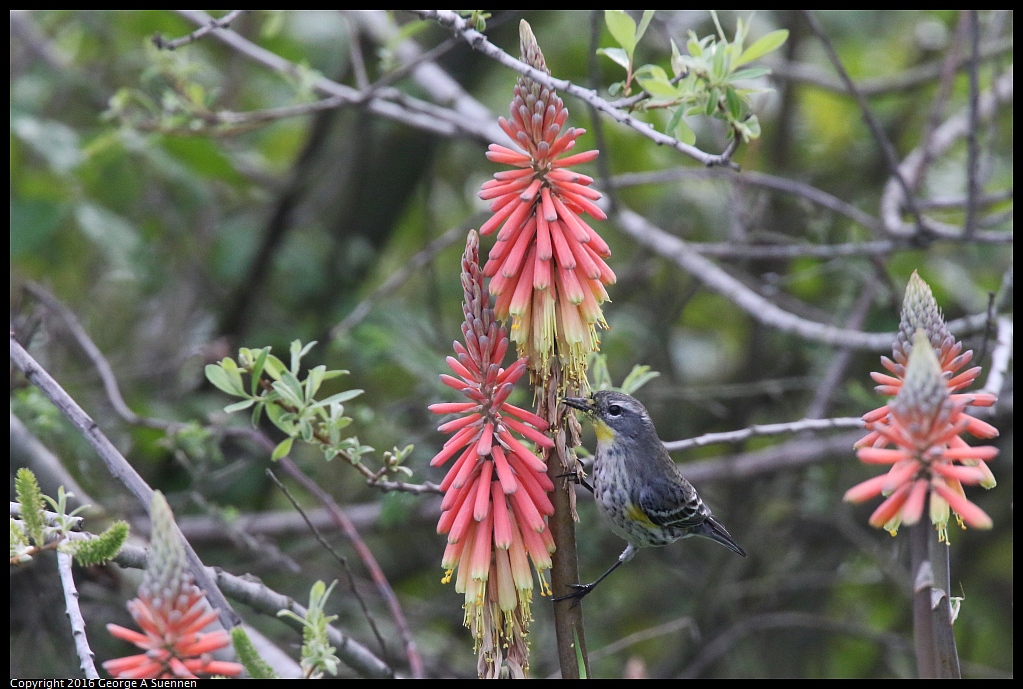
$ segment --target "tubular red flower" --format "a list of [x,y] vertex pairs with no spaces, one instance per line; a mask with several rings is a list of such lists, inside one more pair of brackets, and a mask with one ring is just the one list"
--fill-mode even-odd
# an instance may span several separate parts
[[516,648],[517,664],[525,666],[525,638],[534,584],[527,557],[531,559],[543,592],[547,590],[542,571],[552,566],[547,550],[523,548],[523,530],[536,536],[547,529],[545,517],[554,511],[545,491],[554,489],[543,462],[513,434],[517,434],[542,447],[553,447],[553,441],[543,433],[549,426],[535,414],[506,402],[517,380],[527,371],[526,360],[521,358],[506,369],[500,365],[510,343],[505,328],[498,325],[484,288],[484,272],[478,265],[478,234],[470,231],[462,264],[462,282],[465,298],[463,332],[466,344],[455,342],[456,357],[448,357],[447,364],[460,379],[442,375],[443,382],[467,395],[473,402],[431,404],[432,412],[462,415],[438,426],[441,432],[453,434],[430,463],[437,467],[456,457],[441,484],[444,494],[437,531],[449,537],[442,563],[447,571],[443,581],[450,581],[456,570],[455,589],[465,596],[465,621],[476,641],[477,649],[493,661],[494,648]]
[[239,663],[212,660],[209,653],[231,645],[230,637],[225,630],[201,631],[216,620],[217,614],[205,603],[205,593],[193,584],[191,575],[185,570],[184,552],[173,528],[173,517],[161,493],[155,492],[150,513],[153,526],[151,557],[137,598],[127,603],[128,610],[144,634],[113,624],[108,624],[106,629],[114,636],[144,649],[146,653],[105,661],[103,666],[113,677],[126,679],[186,678],[195,680],[198,674],[237,676],[243,669]]
[[[480,227],[480,235],[498,234],[483,273],[491,279],[489,292],[498,298],[495,310],[498,319],[511,321],[511,337],[538,380],[547,380],[552,358],[561,360],[569,385],[585,386],[586,355],[598,348],[597,327],[607,327],[599,305],[608,298],[603,286],[614,283],[616,277],[604,260],[611,255],[607,245],[580,216],[584,213],[602,221],[607,215],[594,203],[602,195],[590,187],[594,179],[565,168],[592,161],[598,154],[597,150],[568,154],[586,130],[564,127],[569,112],[555,92],[523,75],[515,87],[508,118],[499,118],[499,124],[516,148],[491,143],[486,156],[492,162],[514,166],[516,170],[498,172],[483,185],[478,197],[489,202],[493,216]],[[523,59],[536,68],[547,72],[541,53],[527,27],[522,33]]]
[[[937,526],[941,540],[947,539],[947,524],[950,507],[965,523],[978,528],[991,528],[991,518],[964,496],[963,483],[991,488],[996,483],[986,463],[997,455],[995,447],[969,447],[958,435],[966,431],[977,437],[993,437],[999,435],[996,428],[963,412],[966,407],[994,404],[994,396],[983,393],[956,393],[979,376],[979,367],[954,375],[972,359],[972,351],[962,352],[962,345],[949,333],[928,286],[914,273],[907,287],[899,333],[893,347],[893,359],[881,357],[882,366],[891,374],[871,373],[880,394],[896,395],[893,401],[863,416],[870,433],[856,443],[858,457],[864,463],[893,465],[887,474],[868,480],[846,491],[845,501],[860,502],[880,494],[889,496],[870,518],[870,525],[886,528],[894,534],[901,523],[914,524],[920,520],[929,496],[931,521]],[[889,443],[896,449],[884,449]]]

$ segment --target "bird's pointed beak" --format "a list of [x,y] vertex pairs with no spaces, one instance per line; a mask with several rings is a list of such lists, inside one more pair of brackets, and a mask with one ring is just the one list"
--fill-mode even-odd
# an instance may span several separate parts
[[581,410],[587,413],[592,413],[595,411],[595,407],[591,399],[585,398],[565,398],[561,401],[567,406]]

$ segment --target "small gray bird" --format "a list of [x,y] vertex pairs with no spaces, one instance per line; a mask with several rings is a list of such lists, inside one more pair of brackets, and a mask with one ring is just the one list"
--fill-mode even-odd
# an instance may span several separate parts
[[619,566],[632,558],[638,548],[666,545],[690,536],[699,536],[718,542],[745,558],[746,553],[713,516],[694,488],[683,476],[659,438],[647,410],[638,400],[624,393],[598,390],[589,398],[564,398],[564,404],[583,411],[590,417],[596,433],[597,445],[592,474],[594,496],[599,510],[610,523],[613,532],[627,541],[628,545],[615,564],[591,584],[574,584],[577,592],[554,599],[582,598]]

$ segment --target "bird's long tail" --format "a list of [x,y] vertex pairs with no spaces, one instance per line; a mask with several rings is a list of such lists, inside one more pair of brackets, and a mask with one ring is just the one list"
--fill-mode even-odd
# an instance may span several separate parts
[[711,516],[693,532],[693,535],[700,536],[714,541],[726,547],[741,556],[746,557],[746,553],[734,540],[720,522]]

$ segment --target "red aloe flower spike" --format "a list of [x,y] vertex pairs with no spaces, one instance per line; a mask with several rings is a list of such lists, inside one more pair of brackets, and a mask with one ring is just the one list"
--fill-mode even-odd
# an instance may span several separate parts
[[[897,395],[887,407],[883,415],[872,413],[870,426],[878,442],[858,450],[858,458],[865,463],[893,465],[886,475],[870,479],[848,490],[843,499],[852,502],[860,502],[881,494],[889,496],[870,517],[870,525],[886,528],[894,534],[901,523],[912,524],[918,523],[929,496],[931,521],[936,525],[942,540],[947,540],[947,523],[951,508],[961,522],[977,528],[991,528],[992,521],[981,509],[967,499],[962,487],[963,483],[993,487],[994,481],[986,462],[998,455],[994,447],[970,447],[957,436],[970,428],[972,419],[961,412],[965,402],[951,393],[939,359],[925,330],[919,328],[911,345],[903,349],[909,352]],[[877,447],[890,443],[896,446],[894,450]]]
[[[517,170],[499,172],[481,188],[479,197],[489,201],[493,216],[479,228],[483,236],[500,229],[483,273],[491,278],[490,291],[498,300],[494,310],[498,318],[511,322],[511,338],[517,345],[519,355],[527,358],[535,380],[545,380],[550,374],[550,361],[559,358],[567,374],[565,383],[585,387],[586,356],[598,347],[596,328],[606,326],[600,306],[608,297],[603,285],[613,284],[615,275],[603,260],[611,255],[607,245],[580,217],[583,212],[602,221],[607,216],[593,202],[601,197],[591,186],[593,178],[564,169],[594,160],[597,150],[565,156],[585,130],[565,127],[569,112],[555,92],[524,75],[516,84],[508,118],[499,118],[499,124],[519,150],[491,143],[486,157],[493,162],[514,166]],[[522,61],[549,75],[544,58],[527,23],[520,23]]]
[[216,612],[206,604],[205,593],[195,586],[186,568],[184,549],[178,539],[170,509],[162,494],[158,490],[153,496],[151,507],[152,534],[150,559],[137,598],[128,603],[128,610],[144,634],[113,624],[108,624],[107,629],[112,635],[144,649],[147,653],[106,661],[102,666],[115,677],[126,679],[175,678],[196,679],[198,674],[236,676],[242,672],[241,664],[213,660],[209,654],[230,644],[230,636],[224,629],[208,632],[201,631],[217,619]]
[[455,590],[464,595],[465,622],[474,636],[483,674],[491,677],[501,672],[500,660],[523,672],[529,660],[526,642],[534,569],[545,593],[543,571],[551,566],[545,517],[554,511],[546,492],[554,488],[543,462],[519,440],[518,435],[543,448],[553,447],[553,441],[543,433],[550,425],[535,414],[506,402],[516,382],[528,370],[524,358],[503,369],[501,364],[510,342],[505,328],[498,325],[483,285],[484,275],[478,264],[478,234],[470,231],[462,264],[464,346],[456,341],[454,349],[458,357],[447,357],[448,366],[457,377],[442,374],[442,382],[466,395],[471,402],[431,404],[433,413],[461,415],[439,426],[440,432],[453,434],[430,463],[437,467],[456,457],[441,484],[444,495],[437,532],[448,536],[442,563],[446,573],[442,581],[447,582],[455,575]]

